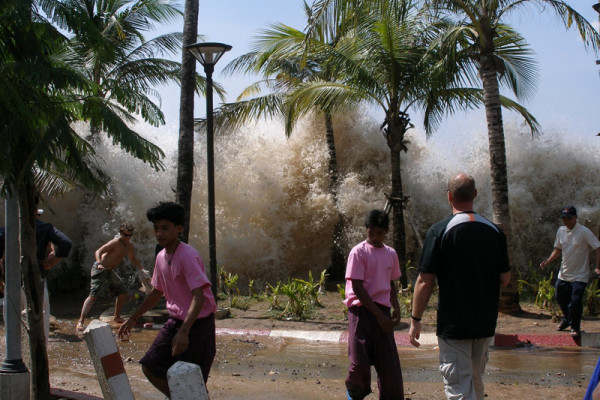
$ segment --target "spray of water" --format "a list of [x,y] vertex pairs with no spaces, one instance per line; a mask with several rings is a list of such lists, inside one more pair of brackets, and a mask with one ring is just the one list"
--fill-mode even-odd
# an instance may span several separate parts
[[[319,117],[302,121],[289,140],[285,138],[282,125],[276,122],[259,122],[234,132],[219,133],[215,140],[217,262],[228,271],[239,274],[243,282],[253,278],[258,284],[286,279],[291,276],[305,277],[310,270],[315,276],[328,266],[332,239],[337,213],[328,189],[329,184],[324,125]],[[516,122],[509,121],[505,128],[509,169],[509,182],[516,265],[523,270],[531,259],[536,264],[551,251],[555,232],[559,224],[558,211],[563,205],[574,204],[580,212],[579,220],[596,232],[600,213],[597,200],[600,196],[600,160],[593,137],[588,140],[568,133],[550,131],[535,139]],[[44,218],[56,225],[73,239],[76,250],[71,258],[87,273],[93,261],[93,251],[116,235],[119,223],[125,220],[133,222],[136,228],[133,239],[138,257],[150,270],[154,262],[154,241],[152,227],[145,217],[146,210],[160,200],[174,200],[177,140],[176,132],[163,129],[146,131],[146,136],[166,152],[165,171],[156,171],[108,143],[97,147],[100,164],[111,178],[109,195],[97,196],[76,192],[61,198],[47,198]],[[446,181],[454,172],[463,171],[474,175],[479,191],[475,209],[491,219],[491,194],[486,131],[475,129],[456,142],[445,138],[442,133],[427,142],[423,131],[409,131],[409,152],[402,155],[404,191],[410,198],[406,211],[409,259],[416,262],[420,253],[419,242],[430,225],[449,213],[446,197]],[[334,124],[340,174],[339,209],[349,220],[345,235],[350,246],[364,239],[363,219],[368,210],[385,206],[384,193],[390,193],[390,165],[389,150],[379,130],[379,123],[365,111],[337,117]],[[198,249],[208,262],[206,168],[204,135],[199,134],[195,151],[195,176],[191,216],[190,243]]]

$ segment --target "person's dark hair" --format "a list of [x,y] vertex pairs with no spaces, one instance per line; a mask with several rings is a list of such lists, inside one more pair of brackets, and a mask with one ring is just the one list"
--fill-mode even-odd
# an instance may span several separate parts
[[379,227],[389,231],[389,215],[382,210],[374,209],[369,212],[365,220],[365,224],[366,228]]
[[167,220],[171,222],[176,225],[184,225],[184,210],[182,206],[174,202],[159,202],[157,205],[147,211],[146,215],[148,220],[153,223],[160,220]]
[[472,176],[461,173],[451,178],[448,182],[448,190],[454,199],[456,201],[460,203],[473,201],[477,195],[474,178]]

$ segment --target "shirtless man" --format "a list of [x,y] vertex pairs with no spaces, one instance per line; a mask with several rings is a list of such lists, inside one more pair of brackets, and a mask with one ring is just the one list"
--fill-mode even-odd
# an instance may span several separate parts
[[116,267],[127,257],[135,267],[142,271],[142,275],[147,275],[147,273],[134,255],[134,245],[130,242],[134,229],[132,224],[124,223],[119,226],[119,237],[111,240],[95,251],[95,261],[91,270],[91,286],[90,293],[84,302],[79,320],[76,328],[79,332],[84,330],[84,320],[98,297],[108,295],[117,297],[115,307],[114,317],[113,319],[115,323],[122,323],[125,321],[120,314],[121,310],[126,298],[126,289],[121,279],[113,270]]

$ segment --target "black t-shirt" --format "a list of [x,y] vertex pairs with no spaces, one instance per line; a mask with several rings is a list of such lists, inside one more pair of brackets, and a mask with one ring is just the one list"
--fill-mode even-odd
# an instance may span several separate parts
[[464,212],[456,214],[437,223],[428,230],[419,266],[419,272],[435,274],[438,282],[439,292],[437,319],[437,335],[447,339],[474,339],[494,336],[497,321],[500,287],[500,274],[510,271],[505,234],[496,225],[477,214],[472,212]]

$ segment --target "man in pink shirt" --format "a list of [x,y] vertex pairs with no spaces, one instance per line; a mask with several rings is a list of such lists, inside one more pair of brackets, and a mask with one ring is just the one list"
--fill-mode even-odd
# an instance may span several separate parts
[[157,255],[152,280],[153,289],[134,313],[121,326],[118,333],[120,338],[128,337],[138,318],[155,305],[165,295],[166,305],[170,317],[158,334],[147,353],[140,361],[144,374],[153,385],[168,397],[170,396],[166,374],[169,368],[177,361],[191,362],[200,366],[205,383],[207,380],[216,351],[214,314],[216,305],[201,257],[193,247],[179,240],[179,235],[183,229],[183,208],[178,204],[171,202],[162,202],[147,211],[147,219],[153,223],[157,242],[163,249]]
[[348,351],[350,362],[348,374],[345,380],[348,400],[363,400],[371,391],[371,371],[370,366],[374,365],[378,375],[379,399],[400,400],[404,399],[402,373],[396,345],[392,329],[400,322],[400,312],[395,281],[400,277],[399,261],[394,249],[384,244],[384,240],[389,228],[389,216],[382,210],[371,210],[367,216],[365,223],[368,238],[354,247],[349,254],[346,272],[346,298],[344,303],[348,308]]

